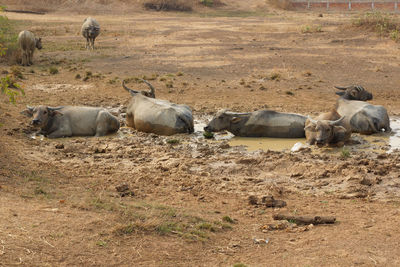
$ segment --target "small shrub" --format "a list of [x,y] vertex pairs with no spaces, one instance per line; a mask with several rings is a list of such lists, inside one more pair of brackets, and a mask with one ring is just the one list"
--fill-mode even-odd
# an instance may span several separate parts
[[75,75],[75,79],[81,79],[81,75],[79,73]]
[[235,220],[234,221],[231,217],[227,216],[224,216],[222,219],[222,221],[227,222],[232,224],[236,223]]
[[186,1],[182,0],[148,0],[143,4],[146,9],[147,9],[159,11],[176,11],[185,12],[192,11],[192,5]]
[[203,135],[206,139],[210,139],[214,138],[214,134],[215,133],[211,132],[204,131]]
[[269,80],[274,80],[279,81],[281,78],[281,74],[276,72],[272,72],[274,73],[271,73],[269,78],[271,79]]
[[169,144],[179,144],[180,143],[179,139],[168,139],[166,142]]
[[300,30],[302,34],[303,33],[307,33],[322,32],[322,26],[320,25],[303,25]]
[[0,80],[0,86],[1,92],[9,97],[9,102],[13,104],[17,103],[16,102],[16,97],[20,95],[25,95],[25,93],[24,91],[19,84],[16,83],[11,77],[7,75],[6,77],[2,77]]
[[361,15],[352,22],[354,26],[362,28],[376,32],[382,36],[388,36],[395,41],[399,41],[400,21],[396,17],[390,14],[377,11],[372,12],[367,12]]
[[212,0],[200,0],[200,3],[205,6],[210,7],[212,7],[214,5],[214,1]]
[[347,148],[343,147],[341,151],[341,155],[339,156],[343,159],[346,159],[350,157],[350,155],[351,157],[350,152]]
[[57,74],[59,72],[57,68],[53,66],[49,68],[49,73],[53,75]]

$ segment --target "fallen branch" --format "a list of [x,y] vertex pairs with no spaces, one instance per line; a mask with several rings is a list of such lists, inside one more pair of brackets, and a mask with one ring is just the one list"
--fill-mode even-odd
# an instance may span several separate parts
[[295,223],[299,225],[306,225],[311,224],[315,225],[320,224],[331,224],[335,223],[336,219],[336,217],[330,216],[293,216],[281,214],[275,214],[277,215],[273,215],[273,219],[276,220],[287,220],[287,221]]
[[30,11],[20,10],[16,10],[4,9],[5,12],[23,13],[32,14],[43,15],[46,13],[44,12]]

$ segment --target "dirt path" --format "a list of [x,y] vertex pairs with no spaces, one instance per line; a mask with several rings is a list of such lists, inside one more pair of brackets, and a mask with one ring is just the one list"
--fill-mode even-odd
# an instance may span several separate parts
[[[157,97],[191,106],[197,119],[207,116],[222,108],[238,111],[249,111],[264,108],[306,114],[316,114],[329,109],[335,104],[334,85],[361,84],[375,95],[372,103],[385,105],[391,115],[400,115],[400,106],[397,89],[400,82],[399,44],[349,27],[352,19],[350,15],[326,14],[321,18],[312,13],[271,12],[260,16],[226,17],[206,17],[166,13],[144,13],[119,16],[104,15],[96,17],[103,27],[95,51],[84,51],[84,39],[78,33],[84,16],[7,14],[11,20],[19,20],[18,29],[28,28],[43,37],[43,50],[36,53],[33,66],[21,68],[24,79],[19,81],[27,93],[14,107],[1,98],[0,121],[3,125],[0,129],[0,233],[0,265],[105,265],[131,266],[132,262],[142,266],[228,266],[239,263],[255,266],[287,266],[400,265],[397,220],[399,213],[399,154],[369,151],[352,151],[349,156],[327,151],[290,153],[267,151],[248,152],[239,147],[230,147],[226,142],[208,141],[198,135],[166,137],[144,134],[124,127],[115,135],[99,138],[32,139],[28,119],[18,113],[27,105],[87,105],[108,107],[124,122],[123,115],[129,97],[120,85],[123,78],[146,77],[156,88]],[[294,215],[336,215],[337,223],[328,226],[296,227],[269,232],[262,227],[273,222],[272,214],[284,212]],[[272,195],[287,202],[287,208],[274,209],[248,204],[249,195],[260,197]],[[253,238],[268,238],[269,244],[255,244]],[[145,88],[142,84],[131,82],[130,87]],[[50,67],[57,68],[58,73],[53,75],[48,72]],[[1,69],[10,71],[10,66],[0,65]],[[117,191],[123,185],[129,189]]]

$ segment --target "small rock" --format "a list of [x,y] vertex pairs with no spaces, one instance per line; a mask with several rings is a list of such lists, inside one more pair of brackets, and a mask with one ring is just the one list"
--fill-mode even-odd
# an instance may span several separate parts
[[323,17],[323,14],[321,13],[317,16],[319,17]]

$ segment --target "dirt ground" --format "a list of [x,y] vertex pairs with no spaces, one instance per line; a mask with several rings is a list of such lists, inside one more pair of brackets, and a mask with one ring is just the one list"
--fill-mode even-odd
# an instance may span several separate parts
[[[123,113],[130,98],[120,85],[123,78],[146,77],[155,87],[158,98],[189,105],[198,121],[223,108],[242,112],[268,108],[273,110],[313,115],[330,109],[336,101],[334,85],[361,84],[375,96],[371,103],[385,105],[391,117],[400,115],[400,100],[398,91],[400,82],[400,45],[373,33],[360,31],[350,26],[356,14],[340,13],[319,14],[272,10],[264,12],[218,12],[189,14],[142,12],[120,15],[96,15],[102,27],[95,51],[86,51],[79,30],[85,15],[72,15],[60,12],[41,15],[7,13],[9,19],[18,21],[18,31],[27,28],[43,38],[43,49],[35,53],[33,66],[21,68],[24,78],[19,81],[27,95],[18,99],[16,105],[9,104],[5,96],[1,96],[0,121],[3,125],[0,129],[0,266],[24,265],[29,266],[133,266],[356,266],[400,266],[399,226],[397,221],[400,215],[400,153],[366,149],[343,155],[322,150],[318,154],[308,150],[295,153],[267,151],[248,152],[242,147],[232,147],[225,141],[205,140],[200,133],[167,137],[141,133],[123,126],[117,134],[100,138],[83,137],[56,139],[33,137],[29,119],[19,113],[28,105],[89,105],[109,108],[124,123]],[[271,216],[278,213],[336,216],[334,225],[297,226],[291,223],[287,229],[270,231],[266,225],[276,223]],[[248,202],[249,196],[271,196],[288,202],[285,208],[267,208],[264,204],[253,205]],[[129,82],[130,88],[145,89],[144,84]],[[11,72],[11,66],[3,63],[1,70]],[[253,239],[267,239],[269,243],[257,244]],[[49,68],[57,68],[58,74],[49,74]],[[318,29],[305,33],[305,28]]]

